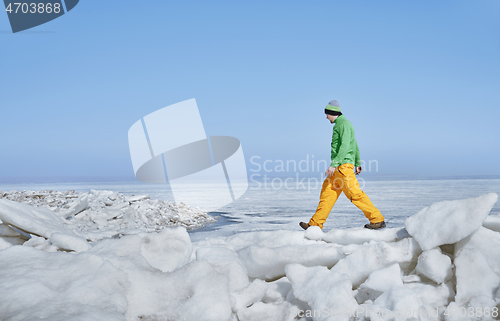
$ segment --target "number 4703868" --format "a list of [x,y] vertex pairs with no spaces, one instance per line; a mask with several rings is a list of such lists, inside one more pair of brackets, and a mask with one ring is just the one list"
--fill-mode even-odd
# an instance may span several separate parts
[[60,13],[61,9],[61,4],[59,3],[30,3],[9,3],[5,10],[9,13]]

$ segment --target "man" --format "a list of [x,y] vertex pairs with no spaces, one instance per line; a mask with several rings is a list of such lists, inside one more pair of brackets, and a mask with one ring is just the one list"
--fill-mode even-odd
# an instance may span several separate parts
[[328,120],[334,125],[331,146],[331,163],[325,174],[327,176],[322,186],[319,204],[315,213],[308,223],[302,222],[298,223],[302,228],[306,229],[311,226],[318,226],[322,229],[323,225],[339,196],[343,192],[351,202],[359,208],[371,222],[363,227],[370,229],[380,229],[386,226],[384,219],[380,212],[372,203],[366,194],[360,189],[359,184],[355,176],[363,171],[360,162],[359,149],[355,137],[353,125],[345,117],[342,113],[338,101],[332,99],[325,109],[325,113]]

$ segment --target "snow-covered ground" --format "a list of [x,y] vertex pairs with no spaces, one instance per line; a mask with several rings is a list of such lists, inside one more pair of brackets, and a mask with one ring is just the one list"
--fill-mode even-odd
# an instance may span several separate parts
[[[140,226],[131,233],[114,233],[115,237],[91,239],[82,225],[64,222],[78,220],[76,212],[86,196],[89,204],[108,195],[127,203],[129,208],[136,202],[146,202],[146,197],[133,201],[127,196],[109,192],[94,192],[74,199],[60,206],[58,211],[7,200],[0,200],[0,255],[0,320],[208,320],[449,320],[499,320],[500,291],[500,217],[493,211],[498,197],[495,192],[467,199],[437,202],[406,216],[401,226],[374,231],[359,227],[339,229],[335,227],[321,231],[317,226],[304,231],[277,225],[270,231],[242,231],[238,228],[250,229],[246,223],[216,223],[189,235],[183,226],[139,232]],[[98,214],[117,203],[116,199],[113,204],[87,210],[91,228],[100,229],[94,225]],[[302,214],[306,220],[310,213],[296,213],[282,219],[296,222]],[[256,220],[281,220],[282,216],[256,215]],[[10,228],[9,224],[31,235],[30,239]],[[339,203],[338,210],[344,210],[344,204]],[[250,208],[256,214],[260,214],[258,209]]]
[[[169,227],[183,226],[189,229],[199,228],[216,221],[214,217],[199,209],[194,209],[183,203],[179,204],[161,200],[152,200],[147,194],[126,196],[121,193],[103,190],[77,193],[73,190],[63,192],[59,191],[46,190],[44,191],[20,191],[0,192],[0,199],[14,201],[49,210],[45,216],[57,216],[66,228],[87,239],[94,241],[115,236],[157,231]],[[36,221],[21,223],[33,225],[30,230],[41,236],[46,236],[36,232],[38,227],[43,225]],[[21,219],[14,208],[11,212],[14,218]],[[10,222],[15,226],[15,222]]]

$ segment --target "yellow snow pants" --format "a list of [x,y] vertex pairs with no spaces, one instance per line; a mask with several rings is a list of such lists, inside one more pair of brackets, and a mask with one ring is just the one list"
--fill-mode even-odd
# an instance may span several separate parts
[[336,168],[334,176],[327,177],[323,183],[318,206],[316,212],[310,220],[309,225],[319,226],[322,230],[324,224],[339,196],[343,192],[349,200],[361,210],[371,223],[376,223],[384,221],[384,218],[380,212],[372,203],[368,197],[360,188],[354,172],[354,165],[348,163],[340,165]]

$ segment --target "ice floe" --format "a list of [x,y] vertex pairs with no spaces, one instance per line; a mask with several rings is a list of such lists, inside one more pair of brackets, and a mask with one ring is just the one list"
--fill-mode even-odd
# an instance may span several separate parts
[[424,252],[419,256],[418,261],[416,268],[417,273],[426,277],[438,284],[441,284],[448,280],[452,278],[452,263],[450,257],[442,253],[441,248],[435,248]]
[[487,308],[491,309],[498,306],[500,302],[495,299],[495,294],[500,285],[500,277],[493,270],[482,253],[475,249],[466,248],[461,251],[459,255],[455,258],[454,263],[456,267],[456,296],[452,306],[463,307],[467,309],[472,308],[475,312],[477,308],[485,310]]
[[68,234],[75,234],[89,240],[94,241],[121,234],[135,234],[145,232],[159,231],[167,227],[183,226],[189,229],[199,228],[216,221],[214,217],[199,209],[190,207],[183,203],[174,203],[166,201],[150,199],[148,195],[133,195],[129,196],[116,192],[101,190],[92,190],[88,193],[78,193],[74,191],[61,192],[49,190],[45,191],[22,191],[0,192],[0,219],[6,223],[22,230],[23,225],[28,233],[49,238],[51,233],[58,232]]
[[435,203],[423,209],[416,214],[405,219],[405,227],[408,232],[419,244],[423,250],[429,250],[435,247],[445,244],[453,244],[470,235],[476,231],[482,224],[498,199],[498,195],[494,193],[490,193],[474,198],[455,201],[444,201]]
[[[494,193],[468,200],[449,201],[433,204],[408,219],[406,229],[392,228],[376,231],[354,228],[323,233],[318,227],[304,231],[267,231],[239,233],[228,237],[212,237],[192,243],[185,227],[177,226],[87,242],[78,229],[61,222],[69,231],[61,231],[51,220],[75,220],[86,211],[89,218],[99,212],[94,196],[103,199],[103,193],[89,193],[86,201],[80,194],[62,211],[48,210],[37,212],[38,222],[36,227],[23,216],[33,214],[23,206],[1,203],[0,250],[0,316],[9,321],[38,319],[57,320],[209,320],[224,321],[281,320],[285,321],[336,320],[362,321],[375,320],[397,321],[404,320],[498,320],[500,301],[500,232],[490,228],[493,221],[486,218],[497,197]],[[126,198],[109,191],[104,207],[117,206],[106,213],[127,212],[132,203],[150,201],[146,196],[138,196],[125,207]],[[30,240],[21,232],[26,230],[31,236]],[[8,224],[15,224],[19,231],[12,229]]]
[[72,233],[60,218],[55,215],[51,210],[44,208],[36,208],[26,204],[0,199],[0,218],[4,224],[7,224],[15,227],[25,232],[48,238],[54,233],[60,232],[58,233],[72,234]]

